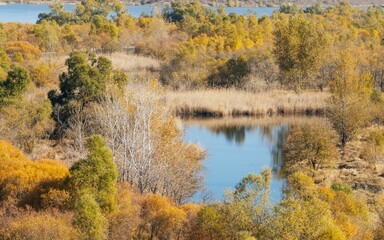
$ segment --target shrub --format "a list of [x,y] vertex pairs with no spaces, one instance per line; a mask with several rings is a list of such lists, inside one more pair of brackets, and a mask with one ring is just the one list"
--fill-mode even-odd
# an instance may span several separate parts
[[50,189],[63,187],[62,186],[64,179],[68,176],[69,172],[67,168],[59,162],[54,160],[44,159],[35,162],[28,159],[26,157],[23,153],[14,147],[8,142],[0,140],[0,201],[7,199],[13,199],[20,205],[29,205],[37,207],[41,207],[41,195],[47,193]]
[[[39,49],[39,48],[26,41],[16,41],[12,42],[6,42],[4,48],[7,54],[14,57],[15,58],[17,54],[21,54],[22,59],[27,60],[37,60],[41,58],[42,57],[42,53]],[[21,56],[17,57],[20,58],[20,57]]]
[[8,240],[17,239],[40,240],[40,239],[61,240],[68,240],[77,239],[78,233],[75,228],[72,227],[67,215],[63,214],[58,214],[55,216],[51,214],[47,213],[39,213],[33,212],[17,218],[7,224],[0,232],[0,239]]
[[352,188],[349,186],[343,183],[335,182],[336,183],[332,183],[331,188],[332,189],[336,192],[343,192],[347,194],[351,194],[352,192]]

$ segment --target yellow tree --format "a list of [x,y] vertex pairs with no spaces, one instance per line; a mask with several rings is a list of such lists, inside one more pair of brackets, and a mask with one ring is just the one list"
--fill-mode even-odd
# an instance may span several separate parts
[[286,154],[285,168],[288,170],[296,170],[309,167],[311,170],[315,171],[323,167],[332,166],[337,159],[338,153],[336,145],[337,133],[327,124],[314,124],[312,125],[307,124],[300,126],[293,126],[289,131],[286,143],[284,145],[284,151]]
[[371,117],[371,112],[370,108],[369,97],[373,90],[373,85],[372,76],[368,74],[359,75],[359,70],[357,67],[357,60],[352,57],[351,54],[345,52],[341,54],[339,63],[337,64],[336,69],[333,74],[333,78],[330,83],[332,93],[334,93],[328,102],[328,107],[327,116],[340,136],[340,139],[343,146],[354,136],[359,129],[369,124]]
[[187,214],[181,209],[174,205],[167,199],[158,195],[154,194],[150,194],[143,198],[143,202],[141,204],[141,215],[143,222],[140,227],[141,229],[140,233],[138,237],[140,239],[177,239],[183,227],[187,222]]
[[326,46],[325,32],[322,25],[314,20],[304,15],[298,14],[300,15],[294,15],[287,19],[282,16],[282,20],[278,21],[274,32],[275,42],[274,54],[283,79],[283,83],[293,86],[297,91],[304,87],[312,84],[311,81],[315,76],[320,67],[323,60]]

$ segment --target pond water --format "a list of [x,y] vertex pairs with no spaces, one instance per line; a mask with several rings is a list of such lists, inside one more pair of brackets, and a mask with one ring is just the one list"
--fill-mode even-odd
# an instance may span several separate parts
[[[31,23],[35,23],[38,19],[38,13],[49,13],[49,8],[48,4],[6,4],[4,5],[0,5],[0,22],[10,22]],[[225,9],[227,14],[232,13],[247,15],[251,13],[255,13],[259,16],[266,15],[270,16],[277,8],[269,7],[251,8],[253,7],[228,7]],[[132,16],[137,17],[141,16],[143,12],[144,13],[150,15],[158,9],[158,6],[146,5],[141,6],[127,6],[128,11]],[[73,11],[75,4],[64,4],[66,11]]]
[[244,119],[185,121],[184,124],[186,131],[185,141],[199,144],[208,154],[206,161],[204,163],[206,177],[205,182],[206,190],[197,192],[191,201],[201,202],[207,193],[213,196],[215,200],[222,200],[225,189],[229,189],[233,190],[235,186],[244,177],[250,173],[254,173],[259,174],[263,168],[268,168],[272,169],[273,175],[271,184],[270,201],[277,202],[281,197],[281,190],[285,182],[281,169],[283,161],[282,146],[286,138],[289,125],[298,121],[294,119],[287,119],[281,118],[277,119],[268,118],[264,119]]

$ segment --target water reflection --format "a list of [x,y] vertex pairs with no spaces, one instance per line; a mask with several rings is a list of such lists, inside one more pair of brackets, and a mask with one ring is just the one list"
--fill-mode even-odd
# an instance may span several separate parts
[[253,128],[248,126],[239,126],[235,125],[237,126],[219,126],[211,128],[210,129],[213,133],[218,134],[223,134],[228,141],[231,142],[232,142],[234,139],[237,144],[241,144],[244,143],[245,139],[246,132],[249,131],[253,130]]
[[283,145],[287,137],[289,127],[287,123],[283,123],[279,124],[274,124],[257,126],[247,125],[220,125],[207,128],[213,133],[217,135],[223,134],[228,142],[233,142],[234,140],[236,144],[241,145],[245,143],[246,137],[246,133],[250,133],[257,130],[260,132],[260,136],[263,142],[265,142],[269,145],[271,149],[271,153],[273,161],[272,166],[272,170],[276,178],[283,179],[285,176],[282,169],[284,165],[284,160],[285,158],[283,149]]
[[271,185],[271,201],[275,202],[279,200],[281,196],[281,188],[285,181],[285,175],[282,168],[284,164],[284,154],[282,148],[287,136],[290,125],[304,123],[312,120],[308,118],[264,118],[260,119],[250,118],[240,119],[236,118],[234,119],[189,120],[182,122],[186,129],[186,141],[198,143],[207,151],[208,157],[204,164],[206,175],[205,183],[207,192],[197,194],[191,201],[202,201],[198,196],[210,192],[218,200],[222,200],[225,188],[232,188],[244,177],[250,173],[260,173],[263,168],[271,168],[273,171],[273,177]]
[[275,141],[273,142],[271,150],[272,155],[273,159],[272,170],[276,178],[282,179],[285,178],[284,169],[283,169],[285,157],[283,149],[283,146],[286,140],[288,134],[289,128],[288,124],[280,127],[277,132],[277,137]]

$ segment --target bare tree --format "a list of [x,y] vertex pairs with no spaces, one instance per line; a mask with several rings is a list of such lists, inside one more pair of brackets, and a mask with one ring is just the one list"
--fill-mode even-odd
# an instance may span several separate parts
[[159,93],[142,86],[125,90],[123,94],[121,90],[111,90],[96,114],[100,129],[113,153],[114,159],[118,167],[120,181],[128,181],[142,193],[147,192],[158,193],[171,197],[179,203],[191,196],[201,185],[202,180],[200,160],[205,157],[204,152],[194,145],[183,143],[180,131],[170,115],[163,108],[158,100]]
[[83,104],[77,104],[77,106],[73,107],[71,110],[71,116],[69,120],[68,121],[68,129],[66,132],[67,135],[74,140],[74,148],[78,154],[79,159],[80,158],[84,156],[85,142],[87,136],[88,138],[87,129],[87,124],[88,126],[90,120],[90,116],[87,112]]

